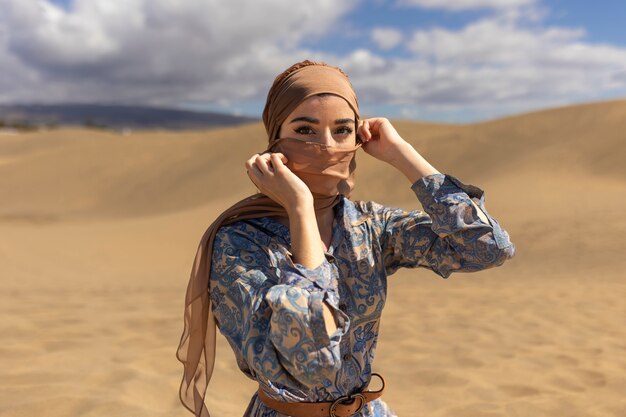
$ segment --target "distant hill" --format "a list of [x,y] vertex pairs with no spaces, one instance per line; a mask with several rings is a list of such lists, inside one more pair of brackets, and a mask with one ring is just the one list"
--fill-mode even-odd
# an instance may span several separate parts
[[[63,128],[26,133],[0,134],[0,224],[6,219],[70,219],[79,217],[125,217],[171,213],[218,203],[228,206],[238,199],[257,191],[245,172],[245,160],[266,148],[267,137],[263,124],[259,121],[241,126],[195,131],[136,131],[126,138],[112,131],[77,128]],[[626,237],[626,221],[621,204],[615,202],[621,189],[618,184],[626,184],[626,100],[620,100],[555,108],[468,125],[452,125],[402,121],[393,121],[401,136],[411,143],[439,170],[486,189],[488,205],[496,213],[527,211],[543,216],[555,212],[555,224],[562,225],[563,210],[570,214],[586,209],[576,221],[576,227],[603,220],[593,213],[597,205],[604,204],[618,214]],[[399,207],[415,207],[418,203],[404,175],[360,150],[357,156],[356,189],[351,197]],[[558,197],[568,202],[568,206],[558,205]]]
[[86,104],[14,105],[0,105],[0,126],[23,128],[30,128],[38,126],[82,126],[117,130],[126,129],[156,129],[179,130],[204,129],[218,127],[234,126],[257,121],[257,119],[213,112],[203,112],[142,106]]

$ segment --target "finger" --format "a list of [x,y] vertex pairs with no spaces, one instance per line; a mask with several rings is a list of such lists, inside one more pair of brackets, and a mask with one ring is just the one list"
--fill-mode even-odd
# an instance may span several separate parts
[[372,137],[371,131],[371,127],[369,119],[366,119],[363,124],[363,130],[362,137],[364,141],[365,142],[369,141]]
[[364,122],[362,121],[358,124],[356,136],[361,139],[362,142],[364,138]]
[[260,190],[260,186],[258,184],[261,179],[263,176],[262,174],[256,166],[257,165],[252,165],[248,171],[247,169],[247,173],[250,180],[254,185],[256,188]]
[[256,159],[259,155],[260,154],[255,154],[247,160],[246,160],[245,164],[246,170],[250,170]]
[[283,169],[285,167],[284,162],[285,159],[286,161],[286,157],[284,157],[284,155],[278,153],[275,153],[271,154],[271,163],[275,171],[279,171]]
[[388,123],[388,119],[384,118],[380,117],[382,118],[376,118],[372,121],[370,129],[374,131],[375,132],[379,133],[385,123]]
[[283,163],[286,164],[288,161],[287,157],[282,153],[280,152],[276,152],[275,155],[278,155]]
[[256,166],[262,174],[267,175],[272,173],[273,171],[272,167],[271,167],[269,162],[270,156],[270,154],[263,154],[258,157],[255,161],[254,166]]
[[252,164],[248,170],[247,171],[249,175],[252,179],[252,176],[259,177],[261,177],[263,174],[256,164]]
[[259,154],[255,154],[247,160],[245,164],[246,168],[248,171],[252,171],[254,167],[257,167],[258,168],[256,164],[258,163],[260,157],[262,156]]
[[370,126],[370,129],[378,131],[380,128],[383,119],[379,118],[377,118],[373,120]]

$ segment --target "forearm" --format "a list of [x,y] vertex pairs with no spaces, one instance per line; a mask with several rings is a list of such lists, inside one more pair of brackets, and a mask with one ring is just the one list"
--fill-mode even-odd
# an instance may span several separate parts
[[314,209],[312,204],[302,204],[289,211],[289,218],[291,241],[291,251],[293,261],[299,263],[305,267],[310,269],[314,269],[321,265],[325,258],[321,240],[321,236],[318,227]]
[[[441,174],[427,160],[408,143],[406,143],[403,148],[398,152],[398,156],[390,162],[393,166],[402,172],[412,184],[419,179],[425,176],[435,174]],[[472,203],[476,209],[479,218],[487,224],[490,224],[487,217],[474,201],[472,199]]]
[[[314,269],[321,265],[324,260],[324,252],[321,243],[321,239],[313,207],[311,204],[311,207],[305,206],[295,209],[289,213],[290,230],[291,238],[291,249],[293,261],[298,263],[310,269]],[[334,317],[327,304],[323,302],[324,318],[326,330],[329,336],[337,329]]]
[[[440,172],[436,169],[418,152],[407,142],[402,149],[398,152],[398,156],[389,163],[403,173],[412,184],[419,179],[425,176],[435,174],[440,174]],[[478,216],[487,224],[489,224],[487,217],[474,201],[472,202],[477,211]]]
[[398,148],[397,156],[390,161],[389,163],[404,174],[411,183],[412,184],[419,179],[425,176],[435,174],[440,174],[440,172],[436,169],[420,154],[408,143],[406,141],[399,150]]

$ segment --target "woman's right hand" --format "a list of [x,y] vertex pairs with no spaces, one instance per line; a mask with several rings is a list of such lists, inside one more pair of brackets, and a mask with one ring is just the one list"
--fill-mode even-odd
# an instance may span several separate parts
[[254,155],[246,161],[245,165],[250,179],[259,190],[262,193],[266,195],[283,206],[288,212],[303,205],[313,205],[313,197],[307,185],[286,166],[287,160],[286,156],[281,153],[265,153]]

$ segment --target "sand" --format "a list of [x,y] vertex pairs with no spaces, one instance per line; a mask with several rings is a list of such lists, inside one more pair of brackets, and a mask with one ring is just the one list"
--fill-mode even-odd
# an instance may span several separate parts
[[[427,270],[403,270],[392,276],[373,370],[386,376],[388,388],[383,398],[402,416],[455,417],[565,417],[626,416],[626,217],[623,212],[626,198],[626,102],[617,100],[540,111],[472,125],[446,125],[396,121],[397,128],[436,168],[484,189],[487,209],[509,233],[518,250],[516,256],[501,267],[470,274],[455,273],[447,281]],[[215,215],[238,199],[254,192],[242,166],[247,157],[262,149],[264,132],[260,123],[242,127],[194,133],[138,132],[126,135],[70,128],[0,136],[0,380],[0,416],[189,416],[177,398],[182,366],[174,356],[182,329],[183,297],[198,240]],[[256,385],[237,370],[231,350],[220,336],[209,407],[213,417],[242,415]],[[421,207],[401,174],[361,153],[355,197],[407,208]]]

